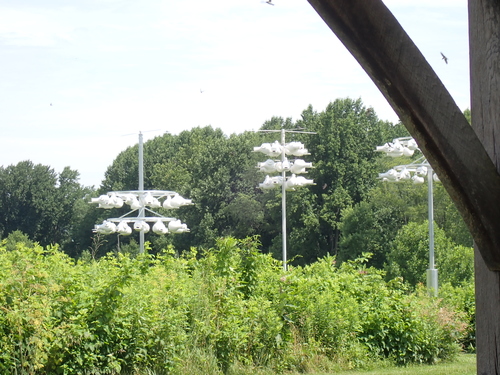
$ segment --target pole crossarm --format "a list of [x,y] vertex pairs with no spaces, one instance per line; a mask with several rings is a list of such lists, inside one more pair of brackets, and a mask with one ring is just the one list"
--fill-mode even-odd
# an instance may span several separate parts
[[497,227],[500,220],[500,177],[494,164],[478,137],[432,68],[396,19],[381,0],[307,0],[361,65],[388,101],[416,141],[458,208],[472,235],[489,270],[500,270],[500,232]]

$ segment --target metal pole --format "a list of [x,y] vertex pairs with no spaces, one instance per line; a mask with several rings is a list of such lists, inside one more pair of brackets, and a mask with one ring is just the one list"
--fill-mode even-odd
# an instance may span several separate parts
[[[287,269],[287,245],[286,241],[287,237],[286,232],[286,173],[283,169],[282,174],[282,248],[283,266],[283,270],[286,271]],[[281,130],[281,142],[282,148],[281,157],[282,167],[285,160],[285,130],[283,127]]]
[[433,221],[434,217],[433,212],[433,170],[429,165],[427,178],[428,182],[428,210],[429,232],[429,268],[427,271],[427,286],[429,294],[433,296],[437,297],[438,293],[438,271],[435,267],[434,240],[434,225]]
[[[139,162],[138,169],[139,177],[138,175],[139,183],[139,199],[141,206],[139,210],[139,217],[144,217],[145,215],[143,196],[144,186],[144,182],[143,159],[143,136],[141,132],[139,134],[139,142],[138,146],[139,152]],[[144,253],[144,231],[139,231],[140,253]]]

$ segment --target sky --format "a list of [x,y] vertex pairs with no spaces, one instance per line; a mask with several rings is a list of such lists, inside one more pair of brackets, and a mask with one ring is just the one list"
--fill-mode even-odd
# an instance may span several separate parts
[[[273,0],[274,6],[262,0],[198,0],[184,1],[162,0],[0,0],[0,126],[1,132],[0,165],[4,167],[26,160],[49,166],[59,173],[67,166],[78,171],[82,185],[99,187],[106,171],[120,152],[137,143],[139,131],[146,141],[167,132],[174,134],[200,126],[220,128],[226,135],[259,129],[264,122],[275,116],[297,120],[309,105],[319,112],[337,98],[361,98],[365,106],[373,108],[380,119],[396,123],[399,119],[368,76],[306,0]],[[438,75],[462,111],[470,107],[467,0],[384,0]],[[448,65],[441,59],[441,52],[448,57]]]

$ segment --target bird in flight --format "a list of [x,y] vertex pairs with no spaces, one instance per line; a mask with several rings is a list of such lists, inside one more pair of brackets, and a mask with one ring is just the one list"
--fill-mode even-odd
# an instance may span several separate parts
[[442,59],[443,59],[446,64],[448,64],[448,58],[441,52]]
[[274,7],[274,3],[272,3],[272,0],[267,0],[266,3],[270,5],[273,5]]

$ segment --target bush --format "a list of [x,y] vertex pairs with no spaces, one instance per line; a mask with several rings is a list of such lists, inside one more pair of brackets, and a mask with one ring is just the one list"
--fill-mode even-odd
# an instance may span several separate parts
[[457,349],[456,341],[464,344],[463,325],[456,311],[465,306],[465,298],[434,300],[419,292],[409,293],[400,280],[384,281],[384,272],[366,266],[367,257],[337,265],[334,257],[326,257],[308,266],[292,268],[284,274],[279,262],[259,252],[257,239],[218,239],[216,246],[199,255],[194,249],[179,257],[171,247],[156,256],[109,255],[96,261],[90,258],[76,262],[54,247],[44,249],[36,244],[31,247],[19,243],[14,251],[6,251],[4,242],[0,250],[0,373],[37,374],[135,374],[151,371],[175,374],[192,371],[243,373],[244,368],[270,367],[275,370],[326,371],[367,366],[373,362],[390,359],[399,364],[435,362],[452,357]]

